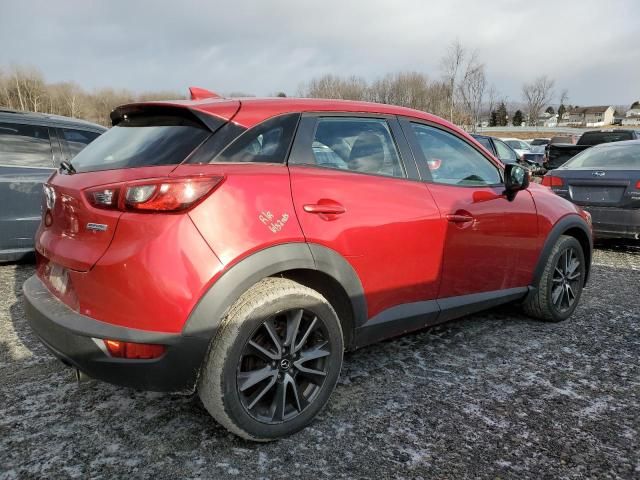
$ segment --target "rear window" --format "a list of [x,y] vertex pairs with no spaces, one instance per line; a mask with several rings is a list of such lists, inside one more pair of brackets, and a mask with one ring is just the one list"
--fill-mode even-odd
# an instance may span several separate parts
[[104,170],[178,164],[182,163],[195,149],[211,135],[211,131],[194,119],[185,116],[165,114],[167,115],[142,115],[125,118],[115,126],[92,142],[72,159],[72,163],[77,173]]
[[550,142],[549,141],[548,139],[534,139],[531,143],[532,146],[537,146],[546,145]]
[[2,122],[0,125],[0,164],[4,165],[34,167],[46,167],[53,168],[53,160],[48,128],[42,126]]
[[581,137],[578,143],[580,145],[596,145],[604,143],[614,142],[633,139],[633,134],[629,131],[613,131],[611,132],[585,132]]
[[575,156],[561,167],[564,169],[593,169],[634,170],[640,170],[640,144],[624,145],[613,145],[602,148],[596,148],[588,149]]

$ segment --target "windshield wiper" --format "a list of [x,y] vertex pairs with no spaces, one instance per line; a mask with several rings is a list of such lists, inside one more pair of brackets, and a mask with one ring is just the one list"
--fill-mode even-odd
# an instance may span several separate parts
[[66,161],[61,161],[60,164],[60,169],[68,172],[68,174],[75,174],[76,172],[75,168],[73,166],[70,162]]

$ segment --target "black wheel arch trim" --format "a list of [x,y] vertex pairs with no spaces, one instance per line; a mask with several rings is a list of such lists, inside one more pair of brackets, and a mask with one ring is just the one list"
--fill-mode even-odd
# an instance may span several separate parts
[[302,269],[318,271],[331,277],[339,283],[349,297],[352,309],[354,328],[366,322],[367,310],[363,287],[354,269],[340,254],[324,246],[311,243],[298,242],[275,245],[258,251],[246,257],[233,265],[217,279],[201,298],[186,321],[182,332],[184,336],[214,337],[227,310],[244,292],[264,278],[288,271]]
[[565,234],[571,230],[576,228],[582,231],[588,240],[588,248],[583,252],[585,256],[585,277],[584,284],[586,285],[589,276],[592,258],[593,244],[593,239],[591,231],[585,220],[577,214],[570,214],[560,219],[552,228],[546,239],[538,259],[534,273],[532,285],[537,286],[543,274],[546,263],[551,251],[561,235]]

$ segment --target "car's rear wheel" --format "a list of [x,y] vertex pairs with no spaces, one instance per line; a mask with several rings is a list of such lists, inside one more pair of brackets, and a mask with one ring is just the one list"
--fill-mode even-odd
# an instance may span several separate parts
[[266,441],[289,435],[308,425],[327,402],[335,386],[341,368],[343,352],[343,336],[337,315],[327,300],[317,292],[293,281],[281,278],[268,278],[258,283],[243,295],[230,309],[214,341],[204,365],[198,388],[199,395],[210,414],[221,424],[234,433],[246,439]]
[[579,301],[584,283],[586,269],[583,250],[579,241],[573,237],[562,235],[554,246],[548,258],[542,275],[534,291],[530,293],[523,305],[525,312],[529,315],[547,321],[557,322],[565,320],[573,313]]

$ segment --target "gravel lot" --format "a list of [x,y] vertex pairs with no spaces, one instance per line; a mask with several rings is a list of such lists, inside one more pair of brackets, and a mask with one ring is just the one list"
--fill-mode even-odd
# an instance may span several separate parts
[[573,318],[561,324],[544,324],[528,319],[512,308],[498,309],[347,354],[342,377],[328,407],[311,427],[288,439],[269,444],[249,444],[230,435],[211,420],[197,398],[134,391],[97,382],[75,384],[71,373],[40,345],[27,326],[21,304],[20,285],[34,271],[30,265],[0,267],[0,478],[121,478],[127,476],[150,478],[464,478],[640,478],[640,244],[610,244],[596,251],[592,279]]

